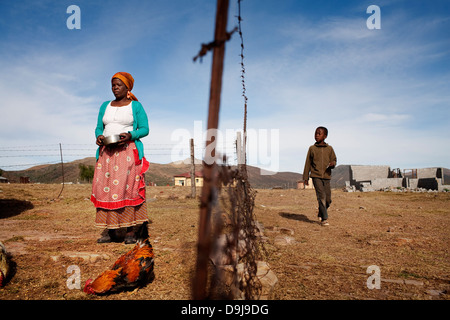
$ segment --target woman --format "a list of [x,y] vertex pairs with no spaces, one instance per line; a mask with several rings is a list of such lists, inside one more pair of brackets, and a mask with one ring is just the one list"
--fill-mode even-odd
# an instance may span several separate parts
[[[149,162],[145,159],[143,145],[140,139],[148,135],[149,131],[147,115],[142,105],[131,91],[135,80],[128,72],[118,72],[111,78],[112,90],[115,100],[105,102],[101,105],[98,117],[97,126],[95,130],[96,142],[99,147],[97,151],[97,160],[93,182],[91,200],[97,209],[95,224],[99,227],[107,228],[108,232],[97,240],[98,243],[105,243],[118,240],[114,230],[127,226],[127,232],[124,240],[126,244],[135,243],[136,237],[133,226],[141,225],[148,220],[145,196],[145,190],[144,173],[149,169]],[[120,134],[120,141],[115,146],[105,146],[103,142],[107,136]]]

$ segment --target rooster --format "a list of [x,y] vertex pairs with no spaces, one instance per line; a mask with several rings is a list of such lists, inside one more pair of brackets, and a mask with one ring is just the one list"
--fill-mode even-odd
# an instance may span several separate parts
[[6,285],[6,283],[12,275],[12,262],[11,262],[9,253],[6,250],[5,246],[0,241],[0,287],[2,287]]
[[85,282],[84,292],[90,294],[95,294],[100,295],[107,294],[124,290],[138,289],[146,285],[154,276],[153,270],[154,266],[154,252],[149,240],[147,221],[142,226],[137,238],[137,242],[134,248],[120,257],[114,264],[110,270],[106,270],[93,281],[89,279]]

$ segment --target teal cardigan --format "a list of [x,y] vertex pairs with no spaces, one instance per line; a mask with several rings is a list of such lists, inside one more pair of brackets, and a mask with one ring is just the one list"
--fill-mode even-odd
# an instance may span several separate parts
[[[148,118],[146,113],[141,103],[137,101],[132,101],[132,108],[134,120],[133,125],[133,131],[129,131],[131,138],[135,143],[139,155],[139,159],[142,159],[144,155],[144,148],[143,144],[139,139],[148,135],[149,131]],[[100,135],[102,135],[104,130],[103,117],[106,109],[110,101],[105,101],[100,108],[98,117],[97,126],[95,130],[95,134],[96,138]],[[96,158],[98,161],[100,148],[98,148],[96,154]]]

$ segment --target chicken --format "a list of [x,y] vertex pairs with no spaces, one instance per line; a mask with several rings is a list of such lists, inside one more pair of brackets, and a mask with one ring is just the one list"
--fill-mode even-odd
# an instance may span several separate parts
[[112,293],[124,290],[137,289],[146,285],[154,276],[154,254],[152,246],[149,240],[147,223],[143,223],[140,233],[137,237],[138,239],[134,248],[120,257],[114,264],[110,270],[106,270],[93,281],[89,279],[85,282],[84,292],[90,294],[95,294],[99,295]]
[[8,252],[6,250],[5,246],[0,241],[0,287],[1,287],[5,286],[11,275],[11,265],[10,256]]

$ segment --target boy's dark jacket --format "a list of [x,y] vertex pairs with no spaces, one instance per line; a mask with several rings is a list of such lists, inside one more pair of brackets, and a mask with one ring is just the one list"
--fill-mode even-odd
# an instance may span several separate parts
[[306,158],[303,175],[303,180],[309,180],[309,177],[313,177],[325,179],[331,179],[331,169],[335,167],[328,167],[329,163],[333,161],[337,161],[335,153],[332,147],[326,143],[322,145],[315,144],[309,147],[308,153]]

